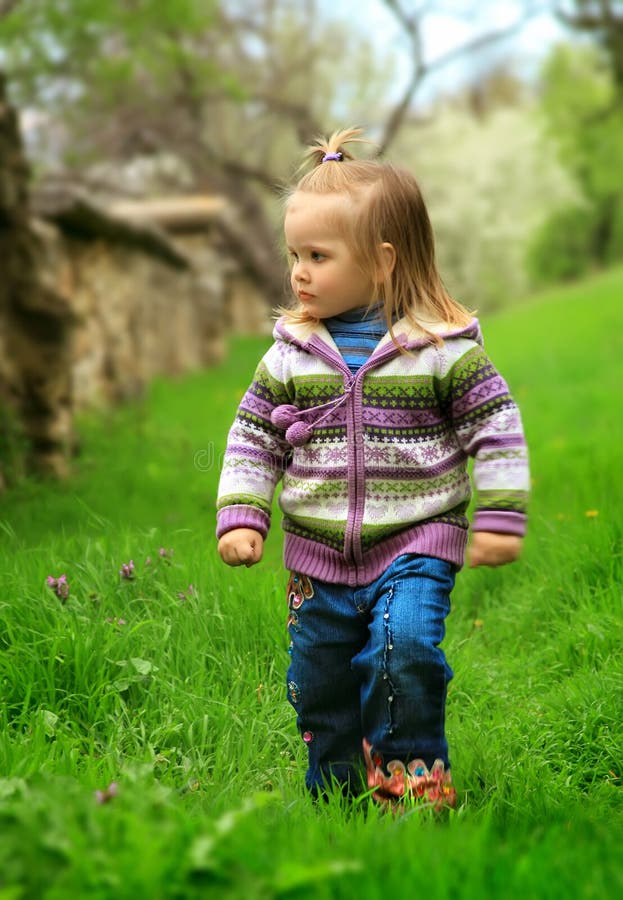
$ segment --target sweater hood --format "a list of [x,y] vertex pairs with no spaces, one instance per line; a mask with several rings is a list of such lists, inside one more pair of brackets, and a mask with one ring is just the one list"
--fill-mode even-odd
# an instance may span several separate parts
[[[276,321],[273,331],[273,339],[291,344],[312,353],[319,340],[335,352],[337,348],[325,325],[321,322],[292,323],[287,321],[287,317],[283,316]],[[483,347],[483,339],[479,321],[475,316],[467,326],[457,327],[444,322],[427,322],[428,330],[443,340],[461,338],[469,339]],[[429,344],[431,339],[422,329],[415,326],[405,318],[401,318],[394,325],[394,335],[399,344],[406,350],[416,349]],[[393,342],[388,331],[380,342],[375,352]]]

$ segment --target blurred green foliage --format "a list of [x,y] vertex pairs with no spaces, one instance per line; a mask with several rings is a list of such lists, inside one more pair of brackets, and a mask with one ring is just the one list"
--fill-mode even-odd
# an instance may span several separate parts
[[[115,93],[115,87],[124,89],[146,71],[161,89],[166,86],[172,66],[192,60],[193,73],[202,72],[209,79],[216,78],[217,70],[209,59],[196,57],[192,41],[202,34],[214,17],[215,0],[168,0],[164,3],[155,4],[141,0],[122,4],[114,0],[63,0],[53,3],[41,3],[36,0],[22,0],[0,25],[0,40],[7,70],[14,74],[15,90],[23,89],[25,97],[32,98],[36,86],[54,79],[61,81],[52,92],[78,88],[78,83],[88,81],[89,91]],[[87,92],[82,84],[80,94]]]
[[553,283],[579,277],[589,269],[593,257],[592,248],[592,234],[595,228],[596,216],[588,206],[571,206],[553,213],[537,232],[528,251],[528,265],[536,280],[545,283]]
[[560,46],[552,53],[543,70],[542,108],[549,131],[557,143],[561,161],[575,180],[581,192],[580,201],[552,215],[537,233],[528,256],[529,267],[538,280],[551,281],[577,276],[592,267],[611,264],[623,259],[623,108],[611,68],[602,52],[596,46]]

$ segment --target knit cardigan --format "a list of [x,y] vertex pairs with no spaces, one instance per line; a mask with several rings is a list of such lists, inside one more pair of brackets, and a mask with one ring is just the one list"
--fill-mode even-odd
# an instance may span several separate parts
[[261,360],[230,429],[218,491],[217,536],[239,527],[252,528],[266,536],[269,528],[274,490],[282,479],[279,501],[285,535],[284,558],[286,568],[329,582],[360,586],[370,583],[401,553],[415,553],[439,557],[461,567],[468,536],[467,511],[471,495],[468,459],[474,458],[473,479],[476,495],[473,530],[524,535],[529,482],[527,451],[519,412],[506,383],[486,355],[477,319],[465,328],[452,330],[440,324],[431,328],[443,339],[437,343],[402,319],[393,329],[402,353],[387,333],[365,364],[353,375],[323,323],[289,324],[283,317],[275,324],[273,345]]

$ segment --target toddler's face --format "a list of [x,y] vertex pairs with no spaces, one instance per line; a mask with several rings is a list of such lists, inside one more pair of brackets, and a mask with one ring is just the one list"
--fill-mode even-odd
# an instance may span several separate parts
[[363,271],[340,231],[340,222],[348,213],[349,198],[338,194],[323,195],[298,191],[293,194],[288,203],[285,218],[285,238],[291,262],[291,284],[295,295],[308,312],[315,318],[323,319],[341,314],[359,307],[366,307],[376,296],[376,286],[372,278]]

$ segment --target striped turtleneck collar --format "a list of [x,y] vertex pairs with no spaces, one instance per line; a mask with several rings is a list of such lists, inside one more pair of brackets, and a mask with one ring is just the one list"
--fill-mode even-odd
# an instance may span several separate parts
[[354,373],[365,363],[387,331],[386,325],[383,313],[383,304],[379,303],[369,307],[358,307],[333,317],[325,319],[323,323],[329,332],[350,370]]

